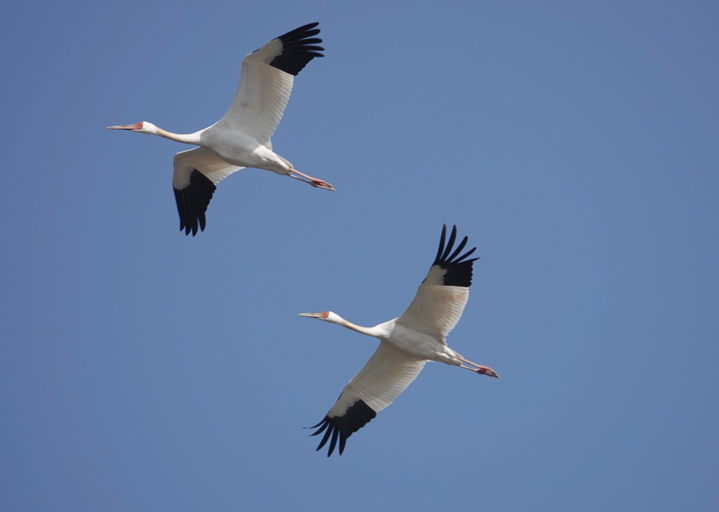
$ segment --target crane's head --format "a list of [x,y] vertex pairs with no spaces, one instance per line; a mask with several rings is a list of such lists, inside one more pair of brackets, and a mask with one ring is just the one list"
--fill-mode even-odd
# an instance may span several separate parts
[[318,313],[300,313],[299,316],[314,318],[318,319],[332,323],[341,323],[342,319],[336,313],[329,311]]
[[126,130],[141,133],[158,134],[158,128],[154,124],[144,121],[133,124],[127,125],[108,126],[107,129],[122,130]]

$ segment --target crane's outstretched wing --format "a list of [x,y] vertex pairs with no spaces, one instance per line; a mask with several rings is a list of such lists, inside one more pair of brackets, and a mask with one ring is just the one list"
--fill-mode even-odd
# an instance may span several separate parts
[[173,187],[180,219],[180,231],[184,229],[187,236],[191,231],[194,237],[197,232],[199,223],[199,229],[204,230],[206,222],[205,213],[218,183],[231,174],[243,168],[229,164],[208,148],[200,147],[177,153],[174,157]]
[[325,49],[317,45],[323,41],[315,37],[321,30],[316,28],[319,23],[311,23],[298,28],[274,39],[243,59],[239,86],[230,108],[218,123],[247,134],[263,145],[267,143],[281,120],[291,93],[294,78],[313,58],[325,56],[320,52]]
[[436,258],[425,279],[421,284],[413,300],[407,309],[396,321],[414,330],[434,337],[444,342],[445,337],[457,324],[467,303],[472,277],[473,262],[479,258],[465,259],[477,249],[475,247],[459,257],[469,238],[464,238],[457,248],[452,252],[457,232],[456,226],[454,226],[445,249],[446,225],[444,225]]
[[313,436],[325,433],[317,449],[318,452],[329,441],[328,457],[332,454],[339,438],[339,455],[343,453],[347,438],[374,418],[378,412],[388,406],[412,383],[422,370],[425,361],[411,358],[396,348],[382,341],[372,357],[360,371],[344,388],[338,400],[320,423],[310,428],[317,428]]

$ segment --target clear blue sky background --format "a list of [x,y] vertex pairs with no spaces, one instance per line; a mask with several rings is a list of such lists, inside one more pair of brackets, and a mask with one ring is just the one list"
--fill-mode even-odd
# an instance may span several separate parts
[[[9,2],[0,19],[2,177],[0,213],[4,221],[0,275],[0,508],[4,511],[83,511],[392,510],[710,511],[719,506],[719,4],[712,1],[507,1],[455,2],[143,1],[114,2]],[[300,73],[284,119],[273,139],[276,150],[304,172],[327,180],[339,190],[332,194],[262,170],[244,170],[222,183],[209,207],[207,230],[194,238],[181,235],[171,187],[172,155],[186,147],[157,137],[108,131],[105,126],[147,120],[174,132],[193,132],[220,119],[235,92],[243,56],[291,28],[320,20],[326,53]],[[296,315],[330,309],[361,325],[374,325],[402,314],[433,260],[442,224],[455,224],[479,249],[470,301],[448,344],[468,358],[498,370],[501,380],[490,379],[435,363],[391,406],[349,440],[344,456],[327,459],[304,428],[318,422],[375,349],[376,340]]]

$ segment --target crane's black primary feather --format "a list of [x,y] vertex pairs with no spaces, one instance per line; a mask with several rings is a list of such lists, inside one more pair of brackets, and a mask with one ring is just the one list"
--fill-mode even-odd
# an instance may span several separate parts
[[205,213],[216,188],[213,182],[198,170],[194,169],[190,176],[190,183],[184,188],[180,190],[173,187],[180,219],[180,230],[185,230],[186,235],[196,235],[198,231],[198,223],[200,231],[204,231],[206,223]]
[[311,436],[316,436],[326,431],[316,451],[319,451],[330,440],[328,456],[331,456],[339,439],[339,454],[342,455],[345,447],[346,441],[352,434],[364,426],[375,417],[377,413],[363,401],[360,399],[347,409],[343,415],[334,417],[327,416],[319,423],[311,428],[318,428]]
[[446,232],[446,225],[444,225],[441,236],[439,248],[433,266],[436,265],[446,270],[443,280],[443,285],[450,286],[470,287],[472,279],[472,270],[473,262],[480,258],[465,259],[469,256],[477,249],[475,248],[471,249],[461,256],[457,257],[467,244],[468,238],[466,235],[453,253],[452,250],[457,234],[457,229],[455,225],[445,246]]
[[300,27],[278,37],[283,46],[281,53],[270,62],[270,65],[285,72],[296,76],[313,58],[325,56],[321,52],[325,49],[315,44],[321,43],[322,39],[312,37],[320,33],[320,29],[314,28],[320,23],[316,22]]

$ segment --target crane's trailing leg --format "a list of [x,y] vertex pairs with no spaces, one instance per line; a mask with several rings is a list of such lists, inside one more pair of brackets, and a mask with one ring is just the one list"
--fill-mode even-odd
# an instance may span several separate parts
[[314,187],[328,190],[332,191],[336,191],[332,185],[322,180],[308,176],[294,169],[293,168],[290,172],[289,176],[296,179],[309,184]]
[[460,364],[459,366],[466,369],[470,370],[482,375],[487,375],[495,378],[499,378],[499,375],[492,369],[486,366],[476,364],[457,355],[456,356],[459,360],[473,366],[474,367],[470,367]]

